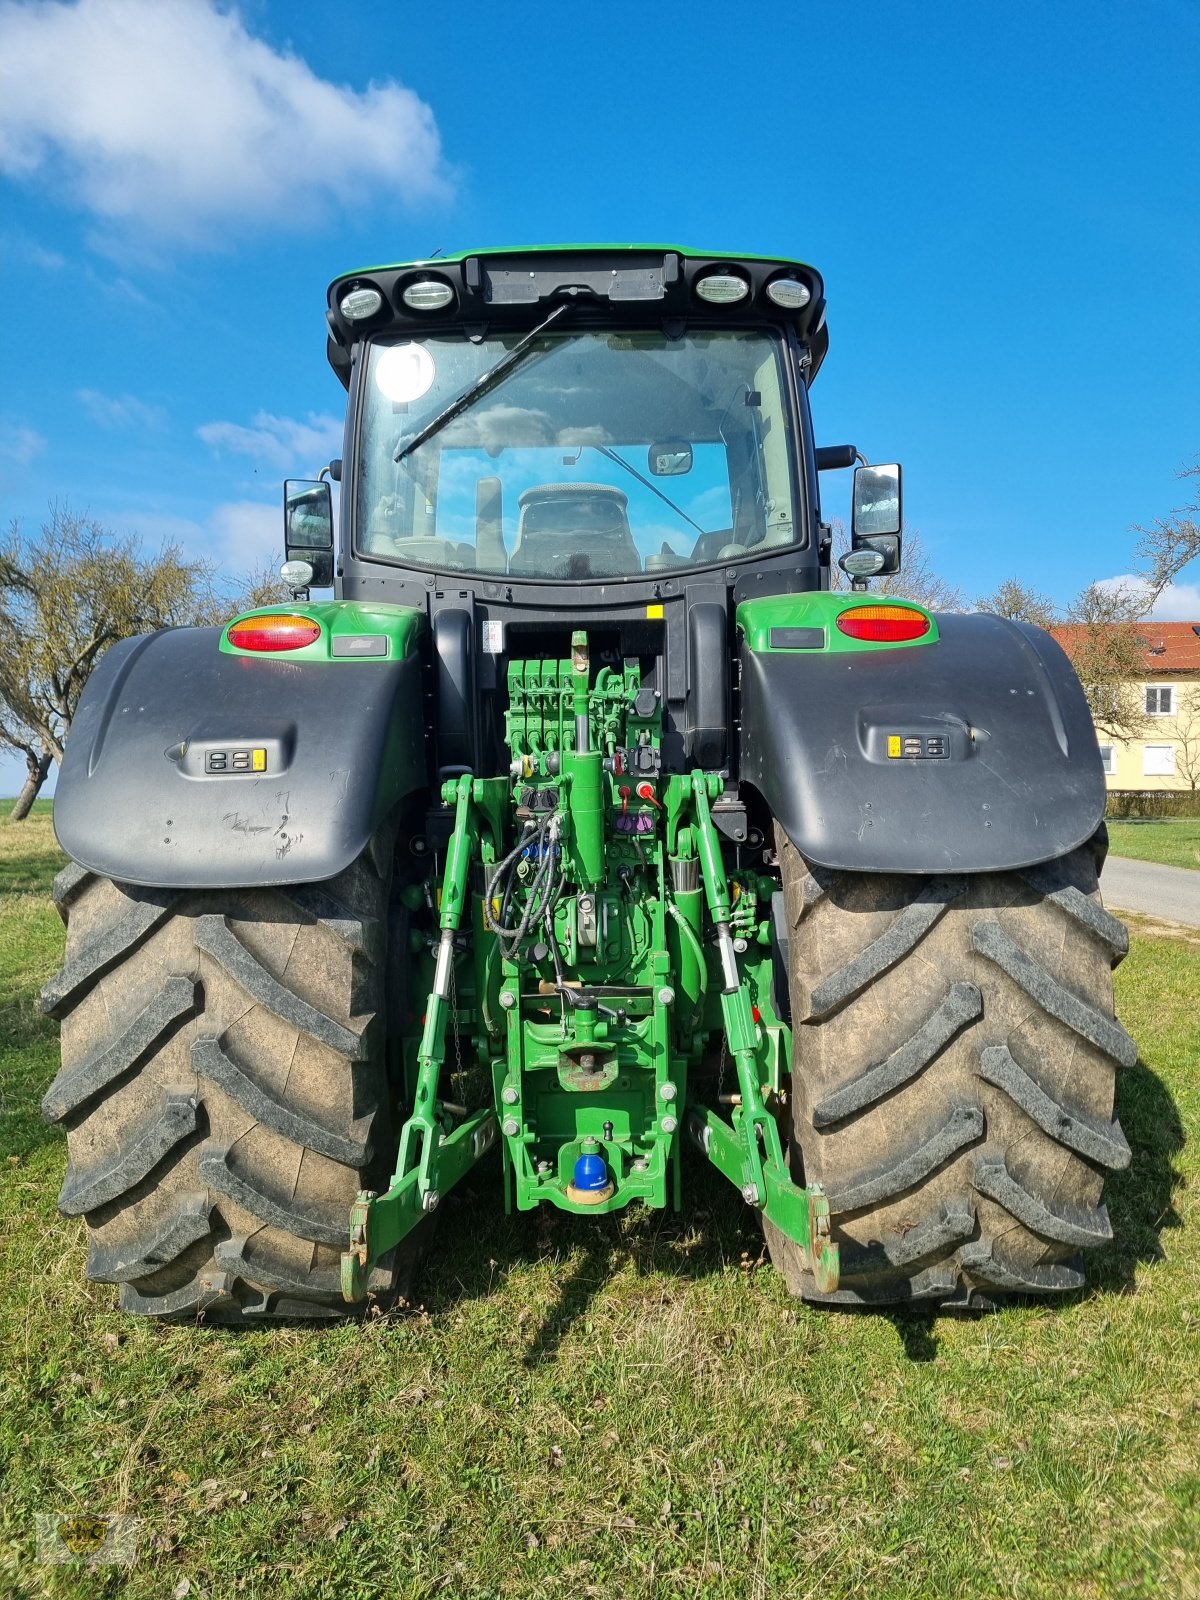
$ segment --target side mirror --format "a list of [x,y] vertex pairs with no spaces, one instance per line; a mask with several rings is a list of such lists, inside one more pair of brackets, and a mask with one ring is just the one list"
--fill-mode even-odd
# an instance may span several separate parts
[[885,560],[879,575],[890,575],[900,570],[902,513],[901,502],[901,468],[897,463],[879,466],[859,466],[854,473],[851,531],[853,550],[870,550],[878,552]]
[[333,585],[333,547],[334,541],[331,485],[327,481],[287,480],[284,485],[285,547],[287,561],[306,561],[312,570],[311,585],[318,587],[328,587]]

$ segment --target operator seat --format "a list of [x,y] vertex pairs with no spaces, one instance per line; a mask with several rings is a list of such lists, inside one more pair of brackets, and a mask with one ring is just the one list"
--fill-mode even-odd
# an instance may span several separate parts
[[586,569],[580,576],[612,576],[641,572],[641,562],[630,528],[627,511],[628,496],[613,486],[583,483],[560,483],[529,488],[519,496],[520,515],[517,540],[509,562],[509,571],[549,576],[566,575],[572,558],[586,558]]

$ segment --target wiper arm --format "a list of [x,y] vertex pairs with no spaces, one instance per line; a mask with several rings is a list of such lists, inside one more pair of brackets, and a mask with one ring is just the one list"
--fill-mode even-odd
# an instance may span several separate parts
[[697,523],[662,491],[646,478],[614,450],[607,446],[594,446],[601,455],[617,464],[655,495],[702,536],[708,532]]
[[499,360],[464,389],[410,439],[397,449],[393,458],[395,463],[401,462],[477,400],[499,384],[515,366],[520,363],[539,336],[558,319],[573,308],[570,302],[563,302],[554,308],[548,316],[516,344]]

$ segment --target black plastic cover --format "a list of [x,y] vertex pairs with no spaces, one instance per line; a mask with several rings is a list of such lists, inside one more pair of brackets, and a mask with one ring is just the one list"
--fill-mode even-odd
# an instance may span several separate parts
[[[1105,815],[1106,791],[1095,732],[1081,687],[1066,656],[1050,636],[1038,628],[987,615],[938,616],[939,642],[902,649],[822,654],[754,653],[742,642],[741,778],[754,784],[800,853],[812,863],[836,869],[917,874],[1012,869],[1061,856],[1090,838]],[[894,758],[894,737],[906,753]]]
[[[55,797],[54,824],[62,849],[89,869],[134,884],[173,887],[231,887],[320,881],[349,866],[402,797],[426,785],[421,664],[416,658],[341,664],[226,655],[219,651],[220,628],[170,630],[118,643],[107,653],[88,684],[71,729]],[[246,770],[245,752],[264,751],[265,773]],[[213,753],[226,755],[222,771],[213,771]]]
[[720,600],[696,600],[688,608],[688,720],[690,727],[690,760],[693,765],[712,770],[724,767],[727,759],[728,702],[729,696],[728,612],[723,595]]
[[479,711],[476,684],[473,614],[469,609],[449,606],[434,611],[433,622],[439,770],[444,774],[479,771],[478,736]]

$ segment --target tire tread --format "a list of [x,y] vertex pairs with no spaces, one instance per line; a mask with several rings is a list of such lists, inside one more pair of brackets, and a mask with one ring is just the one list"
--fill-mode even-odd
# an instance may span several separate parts
[[797,1177],[825,1188],[842,1261],[841,1284],[833,1294],[819,1293],[795,1248],[767,1223],[768,1242],[794,1293],[837,1306],[919,1302],[958,1308],[989,1306],[1010,1295],[1062,1295],[1084,1283],[1078,1251],[1107,1244],[1113,1229],[1100,1193],[1103,1171],[1129,1166],[1130,1149],[1111,1107],[1115,1073],[1137,1060],[1136,1045],[1112,1015],[1110,971],[1128,947],[1125,929],[1102,905],[1095,889],[1103,842],[1018,872],[917,879],[828,872],[808,866],[777,826],[793,1017],[792,1164]]
[[[55,900],[67,924],[67,957],[44,991],[43,1006],[63,1021],[63,1061],[42,1105],[46,1117],[66,1130],[69,1162],[59,1207],[89,1223],[88,1276],[118,1286],[122,1309],[158,1319],[242,1322],[263,1318],[345,1318],[337,1259],[347,1242],[350,1206],[359,1189],[381,1187],[391,1107],[382,1026],[388,848],[364,857],[328,884],[255,890],[181,892],[132,888],[70,864],[56,879]],[[372,1275],[371,1290],[384,1303],[393,1297],[409,1260],[399,1250]]]

